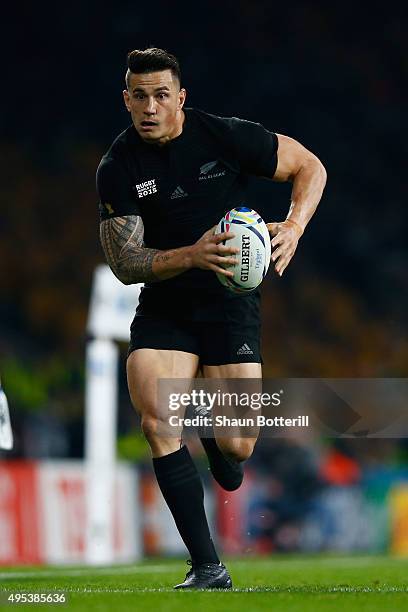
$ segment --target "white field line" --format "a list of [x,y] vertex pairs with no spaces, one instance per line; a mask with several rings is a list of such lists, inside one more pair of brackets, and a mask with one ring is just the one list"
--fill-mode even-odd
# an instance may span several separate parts
[[[73,576],[83,576],[95,574],[103,575],[104,574],[117,574],[121,575],[155,572],[162,572],[171,571],[174,566],[161,564],[163,565],[157,565],[106,567],[91,566],[86,568],[66,568],[62,567],[40,571],[32,570],[21,570],[13,572],[0,572],[0,580],[15,578]],[[387,563],[399,563],[408,562],[407,558],[390,557],[386,558],[382,557],[377,557],[364,556],[360,557],[337,557],[293,559],[288,558],[264,559],[258,559],[257,562],[258,567],[280,565],[280,564],[287,565],[292,568],[301,565],[310,565],[310,563],[318,565],[361,566],[375,564],[382,560],[387,561]],[[248,566],[248,560],[237,559],[233,563],[235,567]]]
[[[264,565],[271,565],[272,570],[274,563],[276,566],[283,565],[287,565],[292,568],[300,565],[335,565],[352,567],[355,566],[362,566],[376,564],[380,562],[393,563],[408,563],[408,557],[377,557],[364,556],[360,557],[324,557],[318,558],[308,557],[301,559],[300,558],[294,559],[281,557],[273,559],[257,559],[257,566],[261,568]],[[234,567],[247,566],[249,561],[238,559],[234,563]]]
[[[233,593],[254,593],[289,594],[293,595],[310,594],[355,593],[355,594],[378,593],[408,593],[408,587],[386,585],[373,587],[363,586],[335,586],[323,585],[319,587],[314,586],[309,589],[306,587],[281,587],[283,586],[233,588],[232,590],[220,590],[216,589],[211,592],[222,593],[226,595]],[[90,587],[79,588],[79,587],[64,586],[62,589],[58,588],[52,590],[52,592],[63,592],[71,594],[132,594],[153,593],[174,593],[177,597],[181,592],[185,597],[190,593],[197,594],[197,591],[192,590],[180,591],[175,592],[173,587],[161,587],[157,588],[141,587],[128,588]],[[46,589],[37,589],[37,592],[51,592],[51,590],[48,586]],[[0,593],[9,593],[10,589],[1,588]],[[19,592],[25,592],[24,589],[19,588]]]
[[149,565],[145,566],[121,567],[111,567],[107,568],[101,567],[95,567],[72,569],[66,569],[62,568],[53,570],[36,571],[29,570],[25,571],[7,572],[0,572],[0,580],[4,580],[18,578],[33,578],[44,577],[48,578],[67,577],[94,575],[107,575],[116,574],[120,575],[156,572],[165,572],[173,569],[168,565]]

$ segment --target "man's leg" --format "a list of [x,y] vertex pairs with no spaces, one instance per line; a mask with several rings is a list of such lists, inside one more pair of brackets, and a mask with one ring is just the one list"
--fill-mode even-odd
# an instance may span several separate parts
[[[226,490],[236,490],[241,485],[243,478],[243,470],[242,463],[249,458],[252,454],[258,435],[243,437],[217,436],[217,429],[214,430],[215,438],[200,438],[208,457],[212,474],[219,484]],[[238,364],[208,365],[202,367],[204,378],[227,379],[262,379],[262,367],[260,363],[236,363]]]
[[200,582],[195,574],[189,576],[190,580],[179,587],[186,588],[198,588],[205,588],[207,582],[213,588],[230,588],[231,581],[224,567],[219,565],[219,560],[212,541],[204,509],[204,496],[201,480],[186,446],[180,447],[182,440],[178,437],[164,437],[157,434],[161,423],[166,416],[163,407],[158,407],[157,384],[160,378],[175,378],[192,379],[196,374],[198,366],[198,355],[179,351],[148,349],[139,349],[131,352],[127,362],[127,370],[129,390],[133,405],[140,414],[142,429],[152,451],[154,469],[159,486],[173,516],[181,536],[191,556],[193,569],[199,567],[204,576]]
[[[180,436],[165,437],[157,432],[160,427],[160,420],[169,415],[158,406],[158,380],[163,379],[183,379],[190,380],[195,377],[198,367],[198,356],[184,351],[162,350],[146,348],[141,348],[131,352],[127,360],[127,374],[129,393],[135,410],[140,414],[142,430],[151,448],[153,458],[159,458],[176,451],[180,448]],[[188,392],[189,388],[184,389]]]

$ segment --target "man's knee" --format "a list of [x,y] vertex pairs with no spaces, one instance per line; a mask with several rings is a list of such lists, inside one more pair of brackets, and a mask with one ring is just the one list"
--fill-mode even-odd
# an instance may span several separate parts
[[149,442],[156,439],[158,437],[163,436],[167,437],[168,433],[170,433],[166,431],[166,424],[164,420],[157,415],[153,415],[150,413],[142,415],[141,421],[141,428],[144,435]]
[[164,415],[147,413],[142,415],[141,420],[141,428],[144,435],[149,443],[158,439],[169,438],[178,439],[181,435],[181,428],[172,425],[169,421],[168,415]]
[[144,435],[150,447],[153,457],[160,457],[174,452],[180,448],[181,442],[181,432],[170,430],[169,426],[160,419],[150,414],[146,414],[142,416],[141,423],[141,427]]
[[239,462],[247,460],[252,455],[255,443],[255,440],[248,438],[232,439],[234,438],[220,438],[217,442],[219,449],[227,456]]
[[151,439],[156,435],[157,431],[157,418],[148,414],[142,416],[141,421],[141,428],[143,433],[147,440]]

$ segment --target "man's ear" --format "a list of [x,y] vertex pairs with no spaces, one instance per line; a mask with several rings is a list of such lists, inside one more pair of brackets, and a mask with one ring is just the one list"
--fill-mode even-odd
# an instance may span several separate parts
[[181,87],[179,94],[179,108],[182,109],[184,105],[186,99],[186,95],[187,95],[186,89],[182,88]]
[[130,96],[128,90],[124,89],[126,90],[123,90],[123,96],[126,108],[127,108],[128,112],[130,112]]

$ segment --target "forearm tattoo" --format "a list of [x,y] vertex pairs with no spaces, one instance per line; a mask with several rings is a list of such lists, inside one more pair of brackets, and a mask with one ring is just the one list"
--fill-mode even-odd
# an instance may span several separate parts
[[100,225],[100,237],[107,261],[114,274],[125,284],[129,284],[141,282],[154,282],[159,280],[152,271],[153,259],[160,250],[143,247],[144,226],[141,217],[133,215],[113,218],[103,221]]

